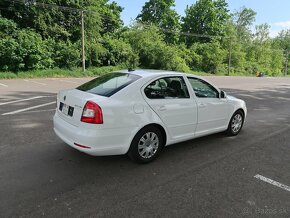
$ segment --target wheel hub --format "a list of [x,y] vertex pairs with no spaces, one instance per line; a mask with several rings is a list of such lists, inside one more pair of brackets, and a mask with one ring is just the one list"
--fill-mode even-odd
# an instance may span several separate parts
[[156,152],[159,146],[159,140],[157,135],[153,132],[149,132],[145,134],[144,134],[139,141],[138,146],[138,151],[140,156],[144,158],[151,158]]
[[233,132],[236,133],[240,130],[242,126],[243,120],[242,116],[240,114],[236,114],[233,119],[232,122],[231,127]]

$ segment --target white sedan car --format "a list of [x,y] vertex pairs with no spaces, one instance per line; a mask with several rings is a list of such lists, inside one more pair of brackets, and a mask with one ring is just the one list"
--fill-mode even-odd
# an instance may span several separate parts
[[227,95],[205,79],[189,74],[167,71],[137,70],[132,72],[122,71],[110,73],[92,80],[74,89],[61,91],[57,95],[57,108],[54,117],[54,131],[65,143],[78,150],[94,156],[127,154],[135,161],[143,163],[149,162],[156,158],[164,146],[223,131],[232,136],[236,135],[241,131],[247,112],[245,101]]

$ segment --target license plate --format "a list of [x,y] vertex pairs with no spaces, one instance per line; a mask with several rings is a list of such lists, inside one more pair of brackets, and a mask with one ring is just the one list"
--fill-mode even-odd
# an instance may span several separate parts
[[72,118],[73,114],[74,108],[68,105],[61,102],[60,103],[59,110],[64,114],[67,116],[71,116]]
[[66,115],[68,115],[69,107],[68,105],[64,104],[63,103],[62,112]]

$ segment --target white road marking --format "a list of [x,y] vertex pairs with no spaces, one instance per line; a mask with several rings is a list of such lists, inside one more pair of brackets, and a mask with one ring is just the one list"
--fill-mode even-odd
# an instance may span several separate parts
[[265,177],[258,174],[254,176],[255,178],[263,181],[270,184],[285,190],[290,192],[290,187],[286,185],[280,183],[271,179]]
[[44,103],[46,104],[37,105],[35,106],[22,109],[10,112],[4,113],[1,115],[11,115],[26,111],[42,107],[54,104],[56,104],[56,101],[52,101],[54,102]]
[[24,80],[25,82],[29,82],[34,83],[40,85],[46,86],[47,84],[35,81],[31,80]]
[[8,85],[1,83],[0,84],[1,86],[8,87]]
[[0,106],[3,105],[11,104],[20,102],[27,101],[35,99],[43,98],[48,97],[56,97],[54,96],[37,96],[33,97],[25,99],[21,99],[7,102],[0,103]]
[[64,82],[76,84],[79,84],[79,82],[71,81],[67,80],[55,79],[50,79],[52,80]]

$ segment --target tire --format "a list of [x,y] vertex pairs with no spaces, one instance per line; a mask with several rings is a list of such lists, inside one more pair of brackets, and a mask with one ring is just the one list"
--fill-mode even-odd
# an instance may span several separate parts
[[231,118],[229,123],[228,125],[228,129],[226,131],[227,135],[230,136],[234,136],[238,135],[242,128],[244,123],[244,113],[240,110],[239,110],[235,112]]
[[164,145],[164,142],[161,131],[157,128],[153,126],[149,126],[140,130],[135,136],[131,143],[130,148],[128,152],[128,155],[130,158],[132,160],[139,163],[148,163],[152,161],[157,158],[161,151]]

